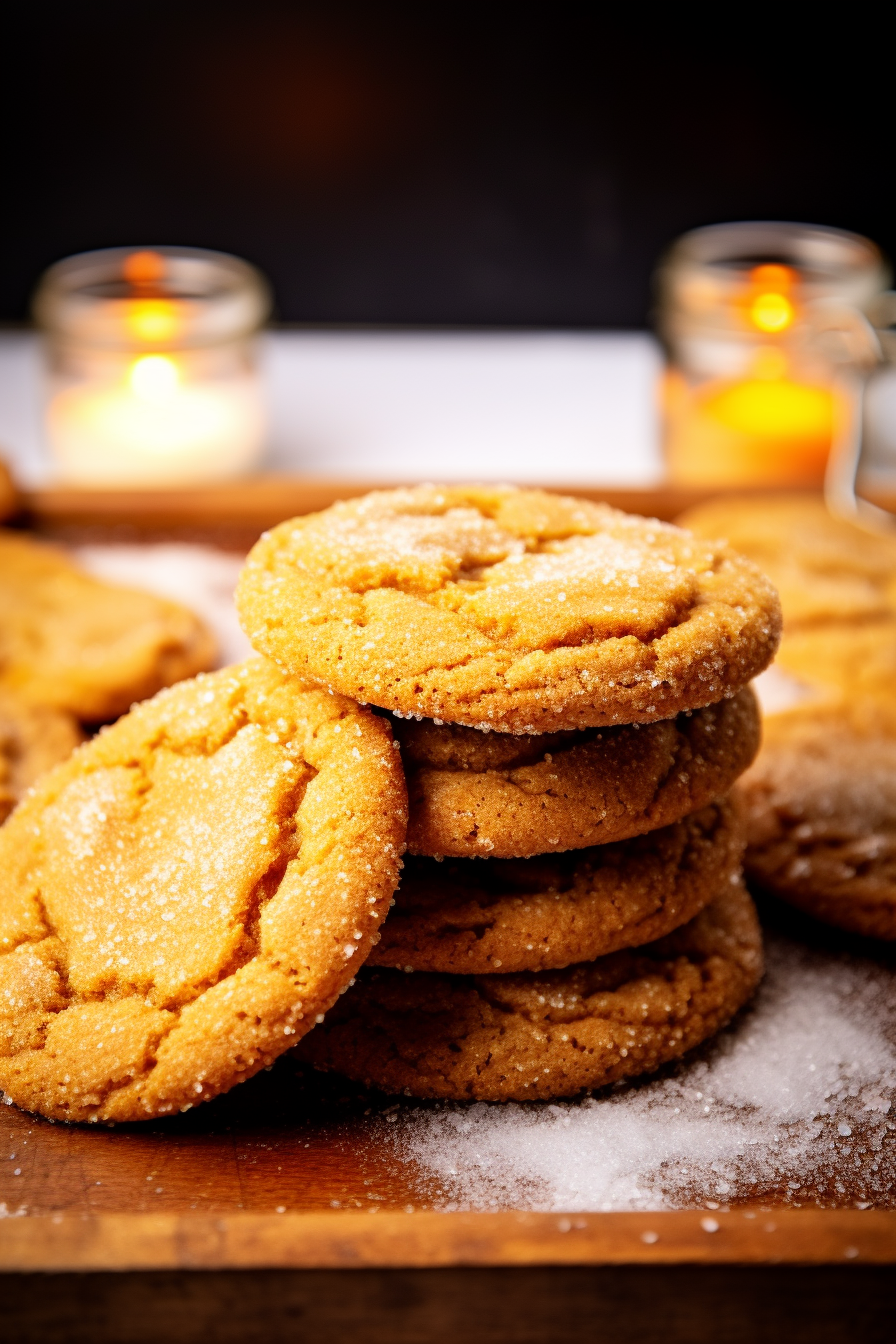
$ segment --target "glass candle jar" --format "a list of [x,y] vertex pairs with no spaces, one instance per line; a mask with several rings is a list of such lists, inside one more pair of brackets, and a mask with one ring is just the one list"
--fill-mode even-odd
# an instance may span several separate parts
[[247,263],[228,255],[196,249],[161,247],[152,249],[114,248],[78,255],[57,263],[45,274],[35,296],[34,313],[45,339],[48,380],[45,424],[49,445],[61,479],[81,485],[120,487],[189,485],[241,476],[258,463],[264,446],[265,417],[256,357],[256,335],[270,308],[269,292],[261,275]]
[[836,230],[790,223],[758,222],[714,226],[687,233],[673,246],[658,270],[658,327],[669,357],[662,389],[663,445],[669,476],[675,483],[728,486],[743,484],[820,484],[844,408],[840,403],[835,368],[818,336],[820,315],[832,302],[850,310],[865,310],[889,282],[889,270],[877,247],[866,238]]

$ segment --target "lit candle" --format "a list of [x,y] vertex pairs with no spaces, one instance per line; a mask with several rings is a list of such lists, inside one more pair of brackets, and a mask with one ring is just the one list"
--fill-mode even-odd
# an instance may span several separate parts
[[71,260],[51,270],[35,305],[49,335],[51,370],[46,422],[49,443],[62,478],[91,486],[181,485],[243,475],[258,460],[264,444],[265,418],[250,342],[266,302],[250,268],[234,259],[194,252],[114,250]]
[[855,235],[808,226],[766,222],[714,226],[685,235],[672,249],[659,272],[661,304],[657,317],[671,357],[662,385],[664,449],[670,477],[679,484],[731,487],[740,484],[806,485],[822,483],[833,440],[849,409],[841,404],[843,382],[836,382],[831,353],[820,337],[818,301],[841,304],[845,311],[859,309],[879,291],[887,277],[886,265],[874,245]]

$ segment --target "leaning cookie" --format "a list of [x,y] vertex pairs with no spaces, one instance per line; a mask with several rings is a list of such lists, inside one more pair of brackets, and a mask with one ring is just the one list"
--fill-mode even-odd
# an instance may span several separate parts
[[739,877],[743,848],[743,825],[736,806],[723,800],[676,823],[631,840],[554,855],[518,860],[461,860],[438,863],[432,859],[407,859],[395,902],[368,963],[405,970],[468,974],[506,973],[560,968],[625,948],[655,941],[691,919]]
[[107,584],[88,575],[54,547],[8,531],[0,533],[0,685],[30,702],[68,711],[86,723],[109,721],[127,710],[133,702],[214,665],[217,650],[212,635],[193,613],[171,601],[144,592]]
[[759,886],[825,922],[850,931],[882,939],[896,940],[896,724],[891,704],[889,718],[857,713],[851,719],[828,711],[798,711],[766,720],[766,739],[757,761],[737,787],[747,807],[748,843],[745,865],[749,878]]
[[662,719],[719,701],[739,689],[770,662],[778,642],[780,615],[776,593],[751,563],[726,548],[660,522],[625,514],[607,506],[534,490],[479,486],[425,487],[376,493],[283,523],[262,537],[248,557],[236,594],[244,629],[255,647],[292,672],[355,698],[393,711],[511,733],[529,734]]
[[655,723],[530,737],[482,732],[461,726],[392,718],[393,728],[401,747],[409,791],[408,847],[412,853],[429,856],[519,858],[603,844],[666,826],[725,793],[756,756],[760,733],[758,705],[749,687],[721,703]]
[[83,740],[83,735],[76,720],[67,712],[43,706],[32,706],[17,696],[0,689],[0,824],[6,818],[27,791],[43,773],[68,757]]
[[367,970],[317,1029],[303,1041],[298,1054],[307,1061],[393,1093],[456,1100],[547,1099],[566,1096],[652,1070],[706,1040],[727,1023],[752,994],[762,973],[761,935],[753,904],[743,887],[729,885],[728,890],[688,924],[657,943],[558,971],[530,974],[463,977]]
[[189,1108],[260,1071],[309,1030],[347,987],[371,947],[397,882],[407,812],[399,755],[383,722],[350,701],[295,683],[263,660],[255,659],[161,693],[100,734],[42,780],[0,831],[0,1087],[15,1104],[55,1119],[130,1122]]

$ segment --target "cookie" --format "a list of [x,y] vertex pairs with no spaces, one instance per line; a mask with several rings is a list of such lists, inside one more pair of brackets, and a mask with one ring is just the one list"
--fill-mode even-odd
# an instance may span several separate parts
[[142,591],[121,588],[96,580],[75,566],[59,549],[10,531],[0,533],[0,688],[12,690],[30,702],[68,711],[84,722],[106,722],[125,712],[134,701],[152,695],[161,688],[215,665],[215,639],[195,615],[173,602]]
[[61,761],[65,760],[83,739],[83,734],[72,716],[62,711],[40,706],[31,706],[16,696],[0,690],[0,824],[4,821],[16,804],[39,776]]
[[896,707],[896,620],[870,620],[856,623],[833,622],[786,632],[775,665],[815,690],[818,695],[832,704],[843,703],[849,715],[855,702],[868,698]]
[[454,1100],[531,1100],[563,1097],[649,1071],[679,1056],[717,1032],[751,996],[762,972],[761,934],[752,902],[739,881],[682,928],[654,943],[558,971],[528,974],[463,977],[364,969],[356,985],[299,1048],[304,1060],[393,1093]]
[[486,486],[423,487],[374,493],[282,524],[263,536],[250,553],[237,590],[237,605],[252,645],[289,670],[349,696],[397,712],[512,733],[530,734],[661,719],[718,701],[743,686],[770,662],[779,639],[779,608],[774,590],[748,560],[667,524],[622,513],[604,505],[538,491]]
[[391,719],[401,749],[409,790],[408,847],[412,853],[432,856],[519,858],[606,843],[665,826],[726,792],[755,756],[759,743],[759,712],[753,692],[748,688],[721,703],[655,723],[527,737],[422,721]]
[[769,719],[766,738],[758,759],[737,787],[746,805],[749,840],[745,864],[750,879],[782,899],[835,926],[872,937],[896,940],[896,722],[884,723],[885,732],[870,719],[863,724],[834,713],[802,711]]
[[482,974],[555,969],[656,940],[694,917],[739,874],[743,850],[743,825],[731,802],[717,802],[678,822],[630,840],[554,855],[518,860],[457,860],[440,863],[428,858],[407,859],[393,909],[367,962],[396,969],[457,974]]
[[678,521],[702,537],[725,538],[732,547],[753,559],[775,584],[780,595],[786,629],[827,620],[841,621],[877,619],[896,616],[896,537],[872,535],[847,522],[831,516],[819,494],[779,493],[756,496],[726,496],[688,510]]
[[406,797],[399,755],[382,720],[346,699],[303,687],[259,658],[185,683],[136,708],[44,778],[0,831],[0,1088],[22,1108],[65,1120],[130,1121],[186,1109],[255,1074],[298,1040],[336,1000],[368,953],[397,883],[406,816]]

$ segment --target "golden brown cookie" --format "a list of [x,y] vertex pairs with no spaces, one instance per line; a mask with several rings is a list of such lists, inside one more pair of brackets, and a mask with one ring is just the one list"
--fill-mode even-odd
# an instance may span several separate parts
[[830,712],[804,710],[767,720],[766,739],[757,761],[738,786],[747,808],[749,842],[745,864],[749,878],[784,900],[830,924],[873,937],[896,940],[896,721],[875,728],[872,716],[861,723]]
[[692,921],[656,943],[557,971],[528,974],[463,977],[365,969],[355,986],[299,1048],[303,1060],[393,1093],[456,1100],[546,1099],[567,1096],[654,1069],[683,1054],[718,1031],[748,999],[762,976],[761,934],[752,902],[741,884],[732,885]]
[[401,745],[409,792],[408,846],[412,853],[437,856],[519,858],[606,843],[667,825],[726,792],[754,758],[759,745],[759,712],[753,692],[748,688],[718,704],[655,723],[530,737],[482,732],[461,726],[393,719],[394,732]]
[[725,496],[688,510],[679,521],[702,537],[725,538],[730,545],[752,559],[774,582],[781,598],[785,630],[820,621],[851,621],[896,616],[896,538],[870,534],[849,523],[831,516],[820,495],[782,492],[773,494]]
[[792,674],[831,703],[843,702],[850,714],[852,704],[865,698],[878,699],[896,706],[896,620],[870,620],[855,623],[835,622],[789,631],[782,641],[776,663],[785,673]]
[[83,739],[83,735],[75,719],[66,712],[41,706],[32,706],[18,697],[0,689],[0,824],[6,818],[27,790],[39,777],[53,766],[66,759]]
[[396,969],[459,974],[552,970],[658,939],[692,918],[740,875],[744,827],[734,804],[719,801],[678,822],[630,840],[554,855],[518,860],[457,860],[440,863],[430,858],[407,859],[394,907],[367,962]]
[[134,1121],[188,1108],[255,1074],[293,1044],[338,997],[368,953],[397,882],[407,814],[399,755],[383,721],[342,697],[303,687],[263,660],[254,660],[180,685],[139,706],[43,779],[0,831],[0,1088],[22,1108],[65,1120]]
[[779,636],[779,608],[774,591],[748,560],[662,523],[573,498],[507,487],[426,486],[371,494],[282,524],[262,537],[249,556],[236,594],[242,622],[254,646],[291,671],[360,700],[394,711],[507,732],[528,734],[661,719],[717,701],[740,688],[771,661]]
[[64,709],[86,722],[107,721],[126,711],[132,702],[214,665],[216,651],[212,635],[195,615],[171,601],[140,591],[110,585],[85,574],[58,549],[15,532],[0,532],[0,685],[33,703]]

